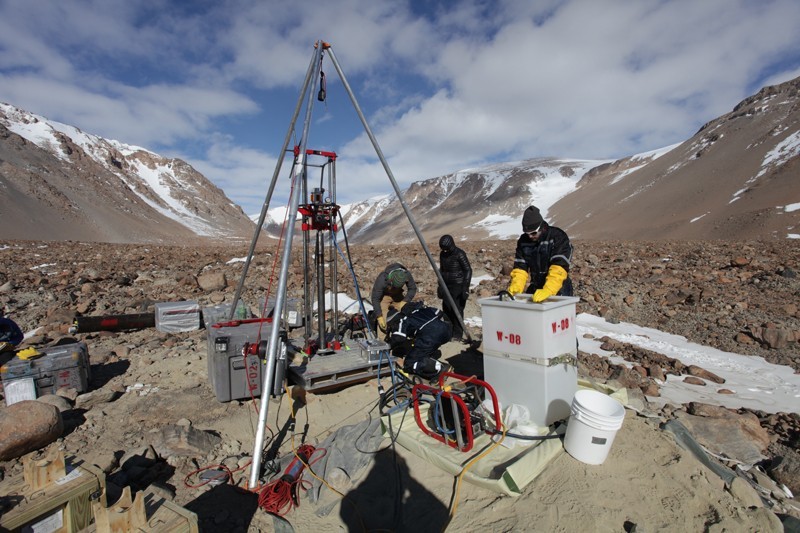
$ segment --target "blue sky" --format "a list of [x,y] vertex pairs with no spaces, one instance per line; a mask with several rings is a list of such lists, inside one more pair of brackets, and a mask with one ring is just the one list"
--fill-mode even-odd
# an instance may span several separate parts
[[[329,42],[401,188],[411,182],[490,163],[544,156],[590,159],[616,158],[666,146],[690,138],[704,123],[730,110],[742,99],[764,86],[800,77],[800,3],[796,0],[477,0],[471,1],[335,0],[309,2],[304,0],[148,0],[0,0],[0,100],[97,135],[184,159],[208,177],[249,214],[259,213],[317,40]],[[393,191],[329,58],[323,59],[328,98],[325,103],[315,102],[308,147],[337,152],[338,202],[346,203]],[[281,206],[288,194],[288,175],[282,175],[271,206]]]

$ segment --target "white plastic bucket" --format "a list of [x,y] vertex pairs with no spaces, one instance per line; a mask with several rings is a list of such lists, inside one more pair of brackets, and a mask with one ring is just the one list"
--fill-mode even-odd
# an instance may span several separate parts
[[576,459],[587,464],[596,465],[602,464],[606,460],[617,431],[621,428],[625,414],[625,409],[621,403],[605,394],[594,390],[580,390],[575,393],[571,406],[571,411],[564,442],[564,447],[569,454]]

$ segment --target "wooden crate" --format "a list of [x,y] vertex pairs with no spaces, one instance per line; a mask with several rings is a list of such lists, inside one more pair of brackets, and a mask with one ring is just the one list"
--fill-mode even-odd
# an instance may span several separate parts
[[62,452],[54,450],[42,459],[29,458],[23,459],[23,475],[0,482],[0,500],[7,509],[0,518],[0,531],[18,532],[23,530],[44,531],[62,533],[78,531],[88,526],[92,520],[91,498],[105,488],[105,477],[101,470],[91,465],[82,465],[68,468]]
[[166,533],[199,533],[198,522],[196,514],[149,492],[145,493],[141,492],[137,493],[135,499],[131,497],[130,487],[125,487],[119,500],[110,506],[105,505],[105,494],[92,504],[95,522],[86,529],[84,533],[133,533],[143,532]]
[[171,533],[199,533],[198,519],[196,514],[172,502],[159,498],[153,498],[155,507],[157,506],[155,513],[148,520],[148,531]]

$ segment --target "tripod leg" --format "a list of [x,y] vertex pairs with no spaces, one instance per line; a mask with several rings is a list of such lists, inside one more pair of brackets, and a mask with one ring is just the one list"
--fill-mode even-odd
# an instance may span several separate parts
[[314,69],[314,57],[309,65],[301,93],[297,103],[279,155],[269,188],[260,214],[243,269],[233,300],[231,314],[228,319],[233,321],[235,311],[242,292],[244,283],[254,252],[258,239],[264,223],[274,189],[281,170],[283,159],[295,128],[297,118],[298,118],[304,94],[310,81],[312,73]]
[[[288,225],[282,258],[273,316],[279,317],[283,315],[289,267],[291,262],[291,249],[295,230],[294,215],[298,210],[301,188],[299,183],[294,183],[290,200],[289,215],[292,221]],[[262,391],[257,432],[254,445],[249,482],[249,486],[253,487],[257,486],[259,471],[268,411],[270,394]],[[300,156],[301,160],[293,169],[293,175],[295,179],[306,180],[305,172],[306,150],[313,106],[314,92],[309,90],[311,77],[308,77],[301,93],[307,97],[307,103],[303,131],[300,146]],[[271,389],[274,376],[274,363],[276,359],[279,345],[280,323],[274,323],[271,329],[267,355],[265,381],[265,391]],[[323,49],[322,42],[316,47],[312,63],[314,67],[314,78],[318,77],[318,72],[320,68],[320,60]]]
[[[444,280],[430,252],[411,212],[403,197],[402,193],[375,137],[372,132],[349,84],[346,79],[331,47],[328,51],[332,62],[344,86],[372,144],[397,195],[399,201],[436,275],[441,286],[445,286]],[[444,291],[450,305],[455,309],[456,307],[452,297],[448,291]],[[455,312],[463,328],[463,318],[456,308]],[[463,329],[469,340],[472,340],[466,328]]]

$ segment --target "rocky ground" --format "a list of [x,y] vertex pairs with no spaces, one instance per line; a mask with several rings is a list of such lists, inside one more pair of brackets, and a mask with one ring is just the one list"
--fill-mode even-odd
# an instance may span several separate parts
[[[580,300],[578,311],[655,328],[687,337],[690,341],[800,369],[800,245],[795,241],[757,242],[577,242],[571,274]],[[134,331],[85,333],[74,336],[88,344],[93,372],[89,394],[62,393],[63,433],[56,444],[69,455],[81,457],[105,469],[113,485],[143,488],[156,480],[167,495],[182,504],[193,498],[189,474],[208,463],[219,462],[234,470],[246,466],[247,444],[204,433],[202,439],[192,432],[192,426],[212,426],[224,435],[240,402],[218,403],[208,387],[204,331],[168,335],[149,328]],[[196,300],[203,306],[230,301],[243,272],[244,248],[172,247],[77,243],[8,242],[0,245],[0,307],[27,332],[36,331],[25,343],[45,347],[67,336],[76,316],[120,315],[151,311],[154,302]],[[738,412],[756,421],[756,426],[766,434],[764,467],[777,481],[799,494],[800,409],[793,413]],[[591,354],[580,353],[581,373],[602,380],[613,379],[630,390],[656,397],[659,373],[675,372],[711,380],[699,370],[680,368],[670,361],[655,361],[639,349],[610,342],[607,346],[634,363],[633,368],[621,368]],[[361,293],[367,297],[375,277],[389,262],[400,261],[413,271],[419,287],[418,297],[437,307],[436,279],[420,246],[362,246],[349,250]],[[510,240],[461,243],[471,259],[475,278],[483,278],[470,297],[465,317],[481,315],[476,299],[490,296],[505,288],[515,245]],[[244,284],[244,300],[254,304],[277,280],[278,263],[274,249],[259,248]],[[290,266],[289,296],[302,297],[303,264],[297,251]],[[666,406],[658,410],[659,417],[674,418],[677,412],[702,417],[702,406]],[[340,290],[354,296],[352,275],[339,266]],[[21,472],[21,460],[9,456],[0,465],[8,476]],[[200,515],[208,530],[224,530],[225,517]],[[146,458],[138,470],[120,468],[128,457],[138,454]],[[171,447],[191,448],[190,454],[161,454]],[[473,340],[480,341],[480,329],[469,328]],[[438,263],[438,251],[431,248]]]

